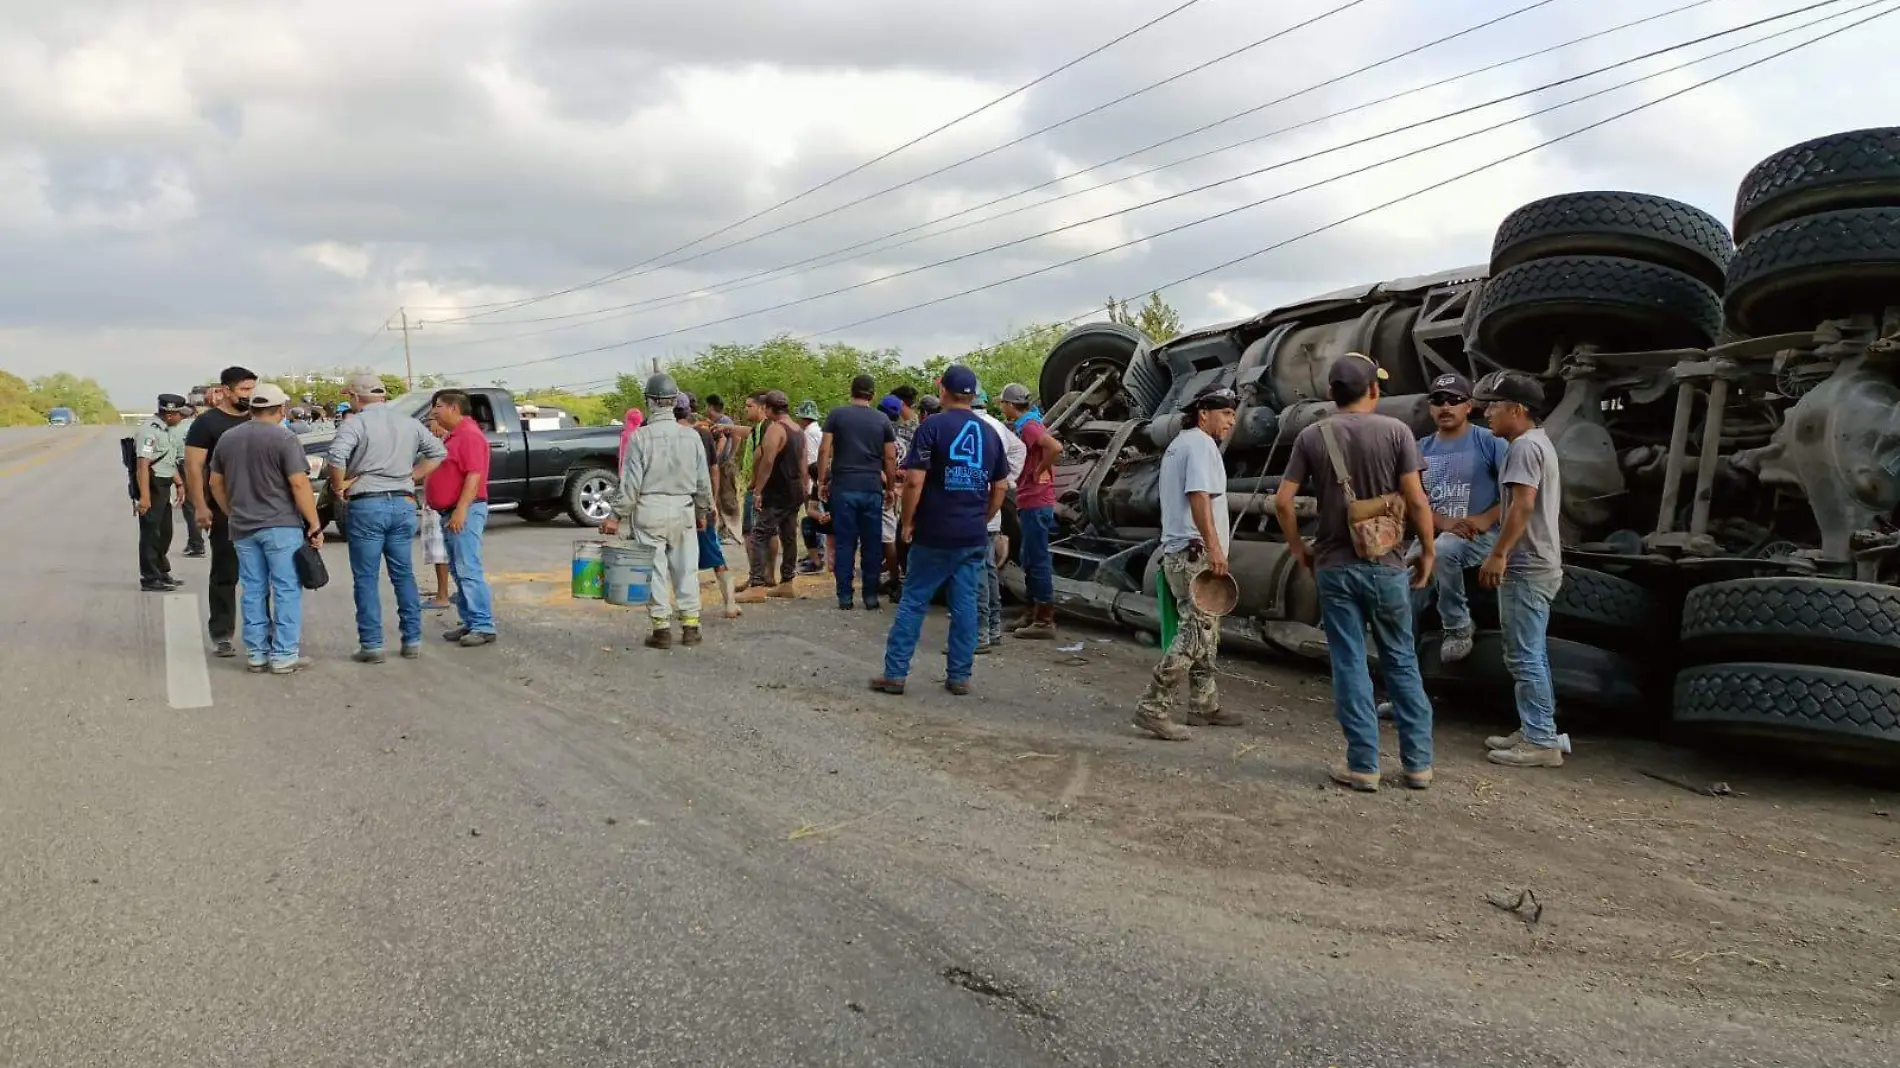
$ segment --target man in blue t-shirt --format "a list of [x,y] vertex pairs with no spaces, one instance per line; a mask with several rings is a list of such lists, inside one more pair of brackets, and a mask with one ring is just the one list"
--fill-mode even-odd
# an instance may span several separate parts
[[[1435,598],[1442,629],[1441,662],[1452,663],[1463,659],[1472,652],[1474,632],[1465,586],[1465,568],[1480,565],[1496,541],[1500,507],[1499,478],[1508,444],[1486,428],[1470,422],[1472,386],[1464,376],[1450,372],[1433,379],[1428,400],[1437,431],[1418,443],[1425,467],[1421,478],[1431,503],[1438,560],[1432,587],[1414,592],[1415,608],[1420,611]],[[1421,547],[1415,542],[1410,555],[1416,555]]]
[[899,538],[910,546],[902,598],[888,636],[883,675],[870,681],[872,690],[902,695],[924,616],[938,590],[948,584],[950,617],[946,689],[957,696],[968,694],[978,636],[976,597],[990,543],[987,522],[1002,506],[1010,474],[1002,440],[971,409],[979,388],[976,375],[967,366],[951,365],[938,382],[941,412],[917,426],[906,459]]

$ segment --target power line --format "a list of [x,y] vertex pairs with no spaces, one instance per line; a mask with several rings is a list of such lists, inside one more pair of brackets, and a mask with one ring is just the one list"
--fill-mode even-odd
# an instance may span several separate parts
[[[692,303],[715,293],[722,295],[756,287],[771,280],[768,276],[838,257],[836,263],[852,257],[845,254],[929,227],[1070,179],[1218,126],[1548,3],[1541,1],[1190,131],[1079,170],[1073,171],[1028,189],[1006,194],[937,219],[792,263],[706,286],[610,307],[533,319],[470,323],[461,325],[516,325],[590,317],[588,320],[561,327],[517,333],[507,337],[448,343],[458,347],[525,338],[631,317],[642,313],[636,309],[625,314],[603,314],[638,308],[656,310]],[[880,254],[1003,219],[1263,141],[1704,5],[1714,0],[1699,0],[1420,86],[1404,90],[1076,190],[937,231],[922,234],[871,250]],[[1824,0],[1793,11],[1769,17],[1637,56],[1581,76],[1579,78],[1803,13],[1844,0]],[[1423,122],[1431,123],[1566,83],[1562,81],[1503,97]],[[1277,166],[1284,166],[1314,158],[1306,155]]]
[[[835,296],[1093,224],[1273,170],[1416,129],[1440,120],[1587,78],[1667,52],[1758,26],[1769,19],[1756,21],[1648,53],[1481,104],[1358,139],[1212,183],[1018,239],[833,290],[668,331],[532,360],[449,372],[453,374],[470,374],[540,365],[658,340]],[[1176,233],[1445,147],[1716,58],[1886,1],[1866,0],[1860,6],[1832,14],[1657,71],[1381,160],[1083,255],[871,319],[866,322],[1019,281]],[[1809,5],[1807,11],[1835,1]]]
[[[1202,63],[1004,143],[856,199],[745,238],[666,263],[658,262],[777,209],[778,204],[715,232],[596,280],[522,301],[511,310],[635,275],[698,260],[832,215],[995,154],[1209,68],[1363,4],[1369,0],[1346,0],[1336,6]],[[475,315],[433,321],[451,323],[500,312],[486,312]]]

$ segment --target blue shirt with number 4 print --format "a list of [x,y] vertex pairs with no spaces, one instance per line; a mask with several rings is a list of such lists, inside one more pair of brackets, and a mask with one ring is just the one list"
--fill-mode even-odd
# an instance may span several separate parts
[[986,522],[991,483],[1007,481],[1009,471],[1003,444],[998,435],[968,409],[948,409],[923,421],[915,430],[903,467],[925,472],[923,489],[914,516],[914,543],[936,548],[967,548],[988,544]]

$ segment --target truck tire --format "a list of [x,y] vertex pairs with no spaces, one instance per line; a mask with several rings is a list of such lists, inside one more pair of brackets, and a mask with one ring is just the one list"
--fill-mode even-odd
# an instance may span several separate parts
[[1900,126],[1837,133],[1806,141],[1769,156],[1749,171],[1738,188],[1734,214],[1734,237],[1740,243],[1773,226],[1816,213],[1867,207],[1900,207]]
[[1105,371],[1112,371],[1118,381],[1137,351],[1149,339],[1134,327],[1112,322],[1095,322],[1081,325],[1070,330],[1052,347],[1039,373],[1037,398],[1047,407],[1069,392],[1085,390]]
[[[1657,634],[1658,609],[1646,588],[1620,576],[1574,565],[1564,565],[1564,581],[1552,605],[1548,633],[1551,637],[1586,643],[1622,652],[1647,652],[1653,650]],[[1478,586],[1475,569],[1466,573],[1474,621],[1481,628],[1499,627],[1496,593]]]
[[1829,745],[1848,753],[1889,760],[1900,758],[1900,678],[1840,668],[1747,662],[1706,665],[1682,671],[1677,678],[1672,719],[1680,726],[1786,742]]
[[1900,305],[1900,207],[1851,209],[1805,216],[1765,229],[1743,244],[1731,266],[1724,303],[1728,321],[1738,331],[1755,336],[1811,330],[1824,320],[1862,313],[1879,313],[1885,306]]
[[1494,276],[1483,287],[1472,332],[1472,347],[1504,366],[1543,371],[1555,346],[1591,343],[1607,349],[1628,351],[1708,347],[1721,331],[1722,305],[1714,290],[1693,277],[1673,269],[1620,257],[1596,256],[1560,256],[1523,263]]
[[613,513],[614,500],[618,492],[617,476],[605,467],[583,467],[570,474],[564,496],[567,513],[573,522],[584,529],[595,529]]
[[[1622,655],[1595,646],[1553,637],[1546,642],[1553,688],[1561,713],[1585,710],[1609,716],[1638,717],[1650,705],[1643,687],[1644,674]],[[1503,639],[1499,631],[1481,630],[1475,635],[1473,653],[1455,664],[1443,665],[1438,652],[1443,635],[1427,635],[1420,643],[1420,671],[1430,690],[1458,690],[1493,701],[1503,710],[1514,706],[1514,684],[1503,659]]]
[[1594,191],[1564,194],[1530,202],[1507,215],[1496,230],[1491,255],[1491,273],[1495,275],[1526,262],[1566,255],[1614,256],[1656,264],[1683,272],[1713,288],[1721,288],[1735,245],[1720,220],[1697,208],[1665,197],[1631,192]]
[[1900,588],[1838,579],[1803,577],[1773,577],[1710,583],[1691,590],[1685,599],[1681,627],[1682,654],[1690,664],[1768,657],[1778,662],[1825,665],[1847,663],[1900,673]]

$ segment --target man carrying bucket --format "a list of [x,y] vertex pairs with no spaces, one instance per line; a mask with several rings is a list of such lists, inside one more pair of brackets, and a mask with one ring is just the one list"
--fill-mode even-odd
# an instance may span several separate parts
[[673,408],[680,391],[670,374],[658,373],[648,378],[643,390],[649,407],[649,420],[629,440],[620,474],[620,496],[615,515],[602,523],[602,533],[615,536],[625,523],[633,541],[653,554],[648,607],[653,630],[645,643],[649,648],[666,649],[673,645],[671,618],[676,607],[681,623],[680,644],[693,646],[701,642],[697,531],[704,528],[714,502],[704,441],[692,427],[676,419]]

